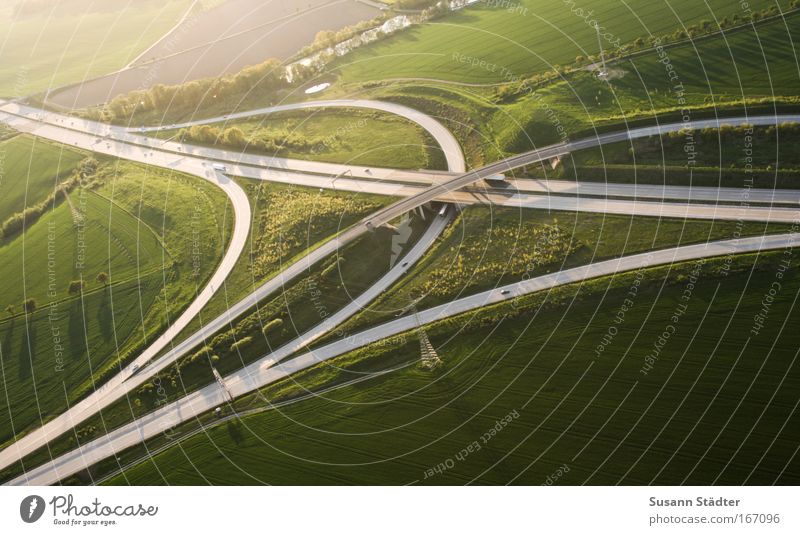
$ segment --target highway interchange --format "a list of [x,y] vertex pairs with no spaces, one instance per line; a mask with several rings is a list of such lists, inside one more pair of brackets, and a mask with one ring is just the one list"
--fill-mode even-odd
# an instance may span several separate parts
[[[380,169],[361,170],[342,165],[258,156],[161,141],[124,128],[81,120],[11,103],[0,104],[0,120],[17,129],[58,142],[199,176],[221,187],[231,201],[236,215],[233,236],[219,267],[186,311],[127,368],[74,407],[0,452],[0,468],[6,467],[42,446],[112,403],[170,364],[315,263],[365,233],[433,200],[464,204],[487,202],[506,206],[669,217],[769,221],[796,223],[800,193],[795,190],[748,190],[748,204],[718,204],[742,202],[742,191],[737,189],[520,180],[512,181],[507,191],[469,186],[487,176],[543,161],[584,148],[679,130],[685,123],[654,126],[606,134],[531,151],[467,172],[458,142],[440,123],[410,108],[382,102],[342,100],[294,104],[289,109],[335,106],[369,108],[401,115],[425,128],[443,148],[450,172],[421,172]],[[297,261],[227,311],[153,361],[204,306],[226,278],[245,246],[251,216],[248,198],[237,184],[212,167],[210,162],[225,162],[229,174],[308,186],[391,195],[401,199],[371,215]],[[413,318],[407,316],[284,361],[315,339],[334,329],[398,280],[409,266],[422,257],[453,215],[435,219],[407,255],[361,296],[309,332],[223,380],[235,397],[369,343],[414,328]],[[224,403],[226,392],[215,383],[34,469],[14,480],[10,484],[52,484],[104,458]],[[640,267],[640,254],[563,271],[454,301],[419,313],[420,322],[428,323],[531,292]],[[681,247],[650,253],[650,265],[728,254],[797,246],[798,233]],[[691,125],[700,128],[731,124],[773,124],[800,119],[796,114],[702,121]],[[275,112],[288,107],[274,107],[175,126],[224,121]],[[133,366],[144,366],[134,375]]]

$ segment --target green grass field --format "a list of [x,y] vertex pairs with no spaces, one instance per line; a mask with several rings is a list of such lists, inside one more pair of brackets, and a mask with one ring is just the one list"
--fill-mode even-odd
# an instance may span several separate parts
[[[118,369],[118,365],[150,342],[187,305],[218,263],[227,242],[227,232],[232,220],[225,196],[212,185],[197,178],[127,162],[104,160],[89,184],[72,192],[69,202],[62,202],[21,235],[0,248],[3,305],[15,304],[13,317],[4,311],[0,327],[0,346],[5,393],[0,424],[0,443],[59,413]],[[33,314],[24,314],[20,302],[34,297],[39,309]],[[83,292],[68,293],[70,281],[84,280]],[[108,286],[95,279],[102,270],[110,276]],[[9,419],[8,407],[13,406],[13,420]]]
[[[351,334],[373,324],[391,319],[415,297],[427,292],[419,307],[424,308],[517,280],[612,257],[675,245],[730,238],[736,229],[735,223],[722,223],[568,213],[520,212],[510,209],[493,210],[487,207],[475,207],[468,210],[409,274],[362,313],[343,325],[338,331]],[[338,265],[330,259],[284,290],[283,294],[261,304],[258,312],[240,321],[231,332],[210,342],[208,354],[220,357],[213,365],[223,372],[230,372],[274,349],[319,322],[369,285],[385,267],[389,241],[370,238],[356,243],[340,254]],[[113,428],[152,410],[156,395],[147,388],[133,395],[134,401],[121,400],[78,428],[82,441],[95,438],[104,427]],[[160,382],[170,400],[211,381],[205,357],[194,362],[181,364],[180,371],[167,370]],[[294,395],[309,389],[323,388],[337,380],[336,368],[325,369],[308,377],[302,373],[291,381],[268,389],[268,399]],[[753,223],[738,229],[743,236],[786,230],[784,225],[766,226]],[[52,451],[64,451],[77,445],[72,434],[51,444]],[[32,465],[45,459],[48,452],[40,451],[25,461]],[[236,340],[253,339],[236,352],[228,349]],[[262,335],[260,328],[279,318],[281,324]],[[342,336],[335,332],[316,342],[315,346]],[[239,406],[251,409],[251,401],[244,399]]]
[[0,222],[14,214],[39,203],[52,193],[56,185],[64,178],[70,175],[86,154],[71,149],[62,145],[58,145],[27,136],[15,136],[0,143]]
[[[224,147],[282,157],[356,165],[390,167],[404,169],[446,169],[446,161],[435,140],[419,126],[403,118],[388,113],[362,110],[333,108],[316,110],[283,112],[259,118],[233,121],[218,126],[214,125],[202,135],[202,127],[182,131],[182,137],[186,142],[207,145],[217,144]],[[245,137],[242,141],[234,144],[226,144],[224,134],[227,128],[241,129]],[[176,130],[157,132],[157,137],[170,138],[176,135]]]
[[[553,65],[570,65],[578,55],[598,55],[597,31],[579,13],[593,11],[588,21],[595,20],[604,27],[604,48],[612,48],[616,42],[626,43],[650,34],[661,35],[706,19],[721,18],[741,12],[738,3],[722,0],[703,2],[684,0],[670,2],[639,0],[623,3],[600,0],[587,0],[572,3],[542,0],[524,0],[514,4],[514,10],[477,4],[426,24],[400,33],[372,46],[364,47],[345,56],[334,65],[344,82],[359,82],[400,78],[424,78],[471,83],[497,83],[547,70]],[[766,0],[750,2],[753,9],[761,9],[774,4]],[[473,58],[486,64],[473,64]],[[785,8],[789,2],[780,2]]]
[[[493,484],[542,484],[561,467],[558,484],[796,484],[800,479],[800,461],[793,455],[798,439],[797,390],[800,380],[794,357],[799,335],[790,327],[799,315],[792,298],[800,289],[800,277],[790,269],[760,334],[750,335],[754,315],[762,308],[758,299],[740,301],[741,294],[763,295],[773,283],[781,254],[741,257],[728,277],[720,275],[720,261],[649,270],[633,308],[620,324],[613,321],[636,276],[629,274],[568,287],[480,313],[426,329],[445,364],[433,373],[415,366],[420,347],[412,335],[403,344],[378,347],[339,359],[314,372],[346,381],[377,371],[398,367],[390,373],[310,399],[224,423],[153,456],[110,480],[110,484]],[[644,360],[680,305],[693,268],[700,273],[685,312],[653,368],[642,374]],[[599,358],[594,351],[613,324],[619,331]],[[143,454],[143,448],[122,455],[123,464]],[[94,469],[94,477],[118,465],[112,461]],[[265,392],[270,402],[280,401],[276,388]],[[507,422],[494,436],[488,432],[507,416]],[[252,398],[250,403],[264,407],[265,401]],[[432,471],[443,462],[442,473]],[[84,481],[85,473],[71,482]]]
[[170,0],[162,3],[156,0],[88,2],[84,0],[68,0],[56,3],[38,3],[41,8],[25,15],[15,14],[15,7],[22,2],[4,2],[0,8],[0,81],[0,96],[16,98],[112,72],[123,67],[162,36],[176,24],[190,4],[190,0]]

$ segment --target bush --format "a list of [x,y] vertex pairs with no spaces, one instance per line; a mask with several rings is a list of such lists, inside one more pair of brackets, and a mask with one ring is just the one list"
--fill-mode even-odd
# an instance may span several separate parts
[[283,321],[281,318],[277,318],[270,321],[264,325],[261,332],[265,335],[275,330],[283,325]]
[[243,338],[234,343],[230,347],[230,352],[234,353],[241,349],[241,348],[245,347],[253,342],[253,338],[249,336],[244,338]]

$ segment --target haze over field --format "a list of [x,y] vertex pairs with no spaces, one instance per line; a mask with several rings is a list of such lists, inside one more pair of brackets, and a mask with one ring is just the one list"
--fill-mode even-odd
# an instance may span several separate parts
[[144,52],[123,71],[51,94],[49,102],[68,107],[83,107],[102,103],[131,90],[148,88],[158,84],[180,84],[193,80],[238,72],[245,67],[258,64],[270,58],[287,59],[295,54],[321,31],[334,31],[363,20],[367,20],[379,14],[380,10],[371,5],[352,0],[231,0],[218,7],[190,14],[182,23]]

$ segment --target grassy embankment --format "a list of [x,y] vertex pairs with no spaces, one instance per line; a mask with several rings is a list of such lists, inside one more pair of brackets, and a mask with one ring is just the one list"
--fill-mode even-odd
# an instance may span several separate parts
[[791,225],[752,222],[684,220],[572,212],[552,212],[484,207],[469,207],[446,232],[441,240],[409,273],[365,311],[349,321],[341,330],[351,333],[388,319],[413,301],[418,300],[418,309],[426,308],[524,279],[607,259],[675,246],[746,236],[788,232]]
[[[490,208],[473,208],[468,210],[421,262],[408,275],[367,310],[339,329],[346,334],[356,332],[368,325],[391,318],[414,298],[427,293],[418,306],[422,308],[516,280],[615,256],[678,245],[732,237],[736,224],[620,217],[591,214],[520,212],[507,209],[490,212]],[[274,347],[305,329],[296,326],[310,326],[321,320],[320,312],[328,314],[369,283],[360,279],[361,269],[352,270],[351,263],[346,260],[336,268],[332,258],[326,266],[287,290],[285,295],[262,305],[260,313],[241,322],[190,363],[188,358],[180,367],[180,377],[175,368],[158,381],[173,397],[182,391],[180,383],[193,388],[209,382],[208,358],[215,355],[214,366],[233,369],[266,353],[269,347],[264,338]],[[80,443],[103,432],[104,425],[112,428],[152,409],[154,394],[146,389],[110,407],[98,418],[79,427]],[[324,367],[309,376],[301,374],[289,381],[266,389],[266,398],[276,401],[326,387],[339,381],[337,369]],[[747,224],[739,231],[744,235],[782,231],[784,227]],[[54,444],[55,452],[76,446],[71,436]],[[250,337],[244,348],[233,351],[229,347],[236,341]],[[360,248],[374,250],[374,243],[354,244],[354,253]],[[43,461],[45,451],[27,460],[32,464]],[[238,406],[248,408],[253,400],[244,399]],[[342,256],[348,260],[359,257],[345,251]],[[267,332],[259,333],[258,328],[265,328]]]

